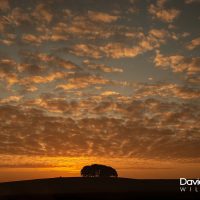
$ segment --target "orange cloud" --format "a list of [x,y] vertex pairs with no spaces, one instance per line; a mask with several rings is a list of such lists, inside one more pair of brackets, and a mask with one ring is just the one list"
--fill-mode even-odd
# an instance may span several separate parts
[[148,9],[149,13],[155,18],[168,23],[173,22],[173,20],[177,18],[180,14],[180,11],[176,9],[173,8],[169,9],[164,8],[164,6],[166,2],[165,0],[157,0],[157,1],[156,5],[152,4],[151,3]]
[[190,50],[196,49],[195,48],[200,46],[200,37],[193,39],[190,43],[186,45],[186,47],[189,51]]
[[6,11],[10,9],[10,5],[8,0],[0,0],[0,6],[1,4],[0,9],[2,11]]
[[91,70],[99,70],[106,73],[122,73],[123,71],[123,69],[115,67],[107,66],[103,64],[96,64],[92,63],[88,60],[84,60],[83,63],[87,67]]
[[101,95],[106,96],[120,95],[119,94],[119,93],[114,91],[105,91],[101,93]]
[[45,36],[43,32],[43,35],[39,35],[27,34],[23,34],[22,38],[21,38],[23,42],[28,43],[35,45],[39,45],[43,42],[52,41],[52,42],[63,41],[68,40],[68,36],[67,35],[63,35],[51,33],[49,34],[48,32]]
[[23,9],[19,7],[15,7],[17,8],[13,8],[11,12],[7,17],[7,22],[8,20],[9,24],[16,26],[19,26],[25,24],[31,24],[31,20],[30,13],[28,13]]
[[17,68],[17,64],[14,60],[10,59],[1,59],[0,62],[0,80],[5,80],[7,82],[8,86],[8,88],[15,84],[16,83],[20,82],[19,81],[18,75],[15,72]]
[[97,22],[110,23],[115,21],[120,17],[106,13],[93,11],[88,11],[88,16],[90,20]]
[[162,39],[165,40],[169,35],[168,31],[167,31],[164,29],[152,29],[149,31],[150,35],[151,35],[158,39]]
[[[17,67],[20,72],[24,72],[25,71],[29,72],[34,71],[41,72],[46,70],[51,67],[55,69],[63,69],[61,68],[68,70],[75,70],[79,69],[78,65],[77,65],[69,60],[66,60],[58,56],[46,54],[47,53],[39,53],[27,52],[23,52],[22,55],[24,57],[25,61],[24,63],[20,63]],[[27,62],[27,60],[30,60],[30,62]],[[38,63],[34,65],[32,63]],[[48,65],[48,68],[45,66]]]
[[77,44],[75,45],[74,45],[70,52],[78,56],[82,56],[91,57],[98,59],[98,58],[102,57],[101,54],[101,52],[95,47],[97,46],[91,45],[81,44]]
[[109,81],[103,78],[98,76],[90,75],[91,76],[86,76],[70,78],[66,84],[61,84],[57,86],[57,88],[61,88],[65,90],[77,89],[84,88],[88,87],[92,85],[99,85],[100,83],[100,85],[104,84],[102,85],[109,83]]
[[[70,21],[66,23],[65,21],[56,23],[54,27],[53,26],[51,32],[54,34],[61,35],[65,35],[63,36],[74,38],[75,35],[78,38],[82,38],[86,37],[89,39],[104,38],[108,38],[114,35],[115,31],[110,29],[109,27],[109,23],[107,22],[100,21],[100,23],[95,23],[98,22],[93,19],[100,20],[107,20],[104,18],[100,19],[96,17],[96,18],[93,16],[93,18],[89,17],[88,13],[86,13],[78,15],[71,11],[69,11],[70,13]],[[90,15],[93,15],[94,15],[94,11],[89,11]],[[44,32],[43,27],[40,32],[42,33]],[[66,17],[68,20],[69,15],[68,13]],[[107,15],[107,19],[108,21],[108,17]],[[50,30],[47,31],[50,32]]]
[[133,34],[136,39],[132,45],[128,43],[124,42],[109,42],[104,45],[98,46],[100,45],[77,44],[73,46],[70,50],[70,53],[74,54],[78,56],[96,58],[94,59],[99,59],[103,57],[109,57],[114,59],[118,59],[126,57],[128,58],[130,57],[134,57],[147,51],[150,51],[154,49],[159,47],[163,44],[166,43],[167,39],[172,38],[176,38],[176,35],[172,34],[171,34],[167,31],[163,29],[150,29],[148,33],[146,34],[140,31],[136,33]]
[[115,58],[130,57],[134,57],[138,55],[139,53],[140,55],[141,50],[140,48],[136,46],[137,47],[124,47],[124,45],[120,43],[109,43],[104,46],[99,48],[104,52],[105,52],[106,56],[109,57]]
[[166,69],[171,68],[173,72],[179,73],[182,72],[186,72],[188,76],[189,75],[193,75],[196,74],[200,72],[199,65],[200,61],[200,57],[193,57],[191,58],[185,57],[181,55],[176,55],[166,56],[162,55],[158,50],[156,53],[156,56],[154,60],[155,65],[160,68]]
[[[198,159],[199,155],[196,149],[199,143],[199,139],[195,136],[199,128],[197,113],[199,106],[191,107],[184,105],[172,103],[163,103],[159,101],[149,100],[145,102],[133,101],[127,105],[118,105],[111,102],[103,102],[101,110],[97,107],[95,111],[108,110],[117,109],[117,106],[121,106],[127,114],[125,120],[122,118],[103,117],[99,118],[81,118],[75,121],[71,118],[64,117],[48,116],[42,111],[37,109],[32,109],[27,107],[5,106],[0,106],[0,130],[2,134],[0,142],[0,154],[14,155],[41,156],[104,156],[121,157],[125,156],[131,158],[161,158],[166,157],[174,159]],[[168,150],[173,148],[176,153]],[[5,142],[9,136],[9,143]],[[13,119],[9,121],[6,119]]]
[[53,81],[57,79],[61,79],[69,75],[67,74],[69,73],[56,72],[51,74],[50,74],[46,76],[30,76],[25,78],[20,81],[21,84],[34,83],[38,84],[43,83],[48,83]]
[[9,97],[2,99],[0,99],[0,103],[4,104],[5,103],[10,103],[19,102],[22,98],[24,96],[9,96]]
[[22,42],[23,41],[27,43],[31,43],[35,45],[39,45],[42,41],[41,38],[35,35],[31,34],[23,34],[22,38]]
[[172,98],[172,97],[179,98],[183,100],[198,99],[200,96],[200,91],[197,89],[187,87],[179,86],[176,84],[151,84],[153,85],[149,85],[139,86],[139,88],[134,96],[139,99],[146,97],[150,98],[152,96],[156,96]]
[[47,23],[50,23],[51,22],[53,18],[53,14],[47,9],[47,6],[41,3],[41,4],[36,5],[35,10],[34,9],[33,13],[31,13],[33,17],[34,17],[39,21],[37,22],[44,21]]

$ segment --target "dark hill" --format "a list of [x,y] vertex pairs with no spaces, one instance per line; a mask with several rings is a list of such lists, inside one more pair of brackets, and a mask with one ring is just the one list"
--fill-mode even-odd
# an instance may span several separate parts
[[72,178],[60,178],[42,179],[22,181],[10,182],[4,183],[0,183],[0,199],[11,200],[18,199],[22,200],[27,199],[79,199],[119,199],[140,198],[144,198],[156,196],[157,197],[174,197],[182,199],[193,196],[197,196],[200,192],[198,193],[193,192],[187,193],[181,193],[179,186],[179,180],[143,180],[139,179],[117,178],[84,178],[74,177]]

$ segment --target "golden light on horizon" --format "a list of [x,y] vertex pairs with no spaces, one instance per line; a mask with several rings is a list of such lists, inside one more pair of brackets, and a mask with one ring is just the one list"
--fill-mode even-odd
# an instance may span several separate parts
[[11,156],[13,159],[11,163],[9,156],[4,156],[3,163],[2,161],[1,171],[3,175],[0,179],[0,182],[18,180],[22,179],[24,180],[41,178],[56,177],[75,177],[80,176],[80,171],[84,165],[90,165],[96,163],[103,163],[106,165],[113,166],[118,172],[119,176],[124,177],[145,179],[143,178],[154,179],[161,177],[167,179],[178,178],[183,172],[185,175],[185,177],[194,177],[198,172],[199,164],[182,163],[178,161],[171,160],[165,161],[151,159],[125,158],[116,158],[90,157],[60,157],[20,156]]

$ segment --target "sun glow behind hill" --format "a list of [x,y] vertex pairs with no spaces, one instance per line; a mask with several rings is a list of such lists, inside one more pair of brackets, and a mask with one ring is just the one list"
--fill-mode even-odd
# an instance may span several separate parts
[[33,179],[55,177],[73,177],[80,176],[80,171],[83,166],[92,164],[93,163],[101,163],[112,166],[118,170],[119,176],[123,177],[138,178],[144,179],[148,178],[152,179],[157,178],[178,178],[184,173],[186,177],[190,177],[194,176],[199,172],[195,169],[200,166],[197,164],[192,165],[187,163],[184,164],[177,161],[164,161],[147,159],[119,158],[114,158],[88,157],[60,157],[20,156],[16,156],[10,163],[10,156],[0,156],[2,161],[1,166],[1,173],[0,182],[8,181]]

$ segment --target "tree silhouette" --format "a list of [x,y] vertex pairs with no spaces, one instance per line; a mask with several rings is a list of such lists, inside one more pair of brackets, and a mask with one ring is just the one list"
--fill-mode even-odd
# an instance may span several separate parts
[[92,177],[93,175],[92,174],[92,170],[91,166],[84,166],[81,171],[81,176],[86,177]]
[[113,168],[112,167],[98,164],[93,164],[89,166],[84,166],[81,170],[81,176],[86,177],[118,177],[117,171]]

